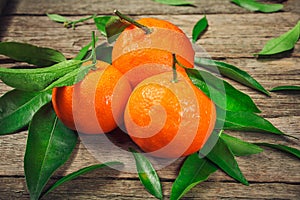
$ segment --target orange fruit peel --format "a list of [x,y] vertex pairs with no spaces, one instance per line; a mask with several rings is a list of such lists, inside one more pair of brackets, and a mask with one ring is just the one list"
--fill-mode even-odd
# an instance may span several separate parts
[[[53,107],[59,119],[68,127],[81,133],[94,134],[106,133],[111,131],[117,127],[117,125],[122,123],[123,119],[123,114],[125,106],[131,92],[131,87],[127,79],[123,75],[123,74],[109,64],[101,61],[97,61],[96,70],[92,70],[86,75],[84,79],[75,85],[56,88],[53,89],[52,98]],[[87,62],[83,64],[88,66],[92,62]]]
[[179,74],[179,78],[177,83],[172,83],[172,72],[166,72],[148,78],[138,84],[130,96],[124,114],[124,120],[127,132],[134,142],[144,151],[158,157],[172,158],[176,158],[189,155],[196,152],[202,148],[212,132],[216,121],[216,112],[214,104],[204,93],[197,88],[185,77]]

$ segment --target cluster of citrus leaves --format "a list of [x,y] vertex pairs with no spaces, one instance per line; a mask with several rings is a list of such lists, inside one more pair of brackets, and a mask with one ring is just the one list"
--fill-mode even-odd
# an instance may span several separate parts
[[[24,161],[24,168],[27,186],[32,200],[41,198],[62,184],[90,171],[107,166],[123,164],[119,162],[104,163],[83,168],[64,177],[45,190],[45,186],[54,172],[58,169],[68,160],[78,141],[77,133],[65,127],[57,117],[51,105],[51,88],[69,85],[73,85],[82,79],[92,67],[80,67],[86,60],[88,52],[92,47],[92,55],[97,55],[97,59],[101,59],[111,63],[111,47],[99,46],[95,49],[96,40],[93,36],[93,41],[84,47],[74,59],[67,60],[61,52],[53,49],[34,46],[29,44],[13,42],[0,42],[0,54],[7,56],[17,61],[21,61],[36,66],[36,68],[29,67],[24,69],[6,68],[0,68],[0,79],[6,84],[14,88],[0,98],[0,135],[17,133],[24,127],[28,128],[28,136]],[[260,153],[264,150],[259,146],[266,146],[283,151],[300,158],[300,150],[279,144],[271,144],[265,143],[253,144],[228,135],[223,131],[230,130],[266,132],[283,136],[289,136],[282,132],[265,119],[258,115],[260,111],[248,95],[238,90],[224,80],[214,75],[213,69],[217,68],[222,75],[265,94],[270,95],[268,91],[246,72],[228,63],[202,58],[195,58],[195,64],[206,70],[192,69],[185,69],[190,78],[196,86],[212,98],[218,108],[218,116],[222,116],[222,113],[226,112],[226,118],[218,117],[218,121],[223,124],[222,130],[216,128],[213,134],[219,138],[215,146],[205,157],[201,157],[196,153],[186,158],[172,187],[170,199],[179,199],[194,186],[206,180],[211,174],[220,169],[236,180],[248,186],[247,181],[243,175],[235,159],[236,156],[243,156]],[[47,14],[54,21],[62,23],[67,27],[75,28],[77,23],[93,19],[99,31],[111,42],[117,38],[114,37],[128,25],[115,16],[98,16],[94,15],[74,21],[68,19],[60,15]],[[141,182],[150,193],[159,199],[163,198],[160,180],[154,168],[148,159],[133,149],[130,149],[136,161],[137,170]],[[299,38],[300,22],[294,28],[279,37],[269,41],[258,55],[267,55],[286,51],[292,48]],[[192,37],[194,43],[207,27],[208,23],[206,16],[198,21],[194,27]],[[270,91],[287,90],[300,90],[299,86],[278,86]],[[226,98],[229,103],[225,104],[220,100]],[[220,90],[220,85],[224,86],[225,91]]]

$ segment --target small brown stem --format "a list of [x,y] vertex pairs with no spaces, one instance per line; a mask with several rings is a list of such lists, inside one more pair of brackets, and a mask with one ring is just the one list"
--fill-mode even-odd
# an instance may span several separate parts
[[173,76],[172,83],[177,83],[178,81],[177,73],[176,68],[177,61],[176,56],[173,52],[172,54],[173,62],[172,66]]
[[117,10],[114,10],[114,14],[118,16],[119,18],[124,20],[137,27],[143,30],[146,34],[150,34],[151,33],[151,29],[146,26],[143,25],[137,22],[131,18],[121,13]]

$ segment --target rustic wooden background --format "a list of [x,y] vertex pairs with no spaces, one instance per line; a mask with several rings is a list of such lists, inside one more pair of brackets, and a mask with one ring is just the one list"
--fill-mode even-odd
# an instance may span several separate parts
[[[209,22],[209,28],[197,43],[203,47],[213,58],[237,65],[251,74],[268,89],[281,85],[300,85],[300,43],[297,44],[294,50],[287,53],[284,58],[276,58],[257,60],[252,54],[261,50],[266,41],[283,33],[292,28],[300,18],[300,0],[280,0],[268,2],[282,2],[285,6],[283,11],[271,14],[253,13],[245,10],[233,4],[228,0],[194,0],[196,7],[175,7],[159,4],[149,0],[129,0],[125,1],[109,0],[92,0],[88,1],[74,0],[25,0],[9,0],[0,18],[0,40],[26,42],[33,44],[57,49],[64,53],[68,58],[72,58],[83,45],[87,44],[90,39],[91,32],[95,27],[92,21],[79,25],[76,30],[66,29],[61,25],[50,21],[44,14],[49,13],[55,13],[67,16],[72,19],[76,19],[93,14],[104,15],[110,15],[115,8],[126,14],[139,18],[149,16],[168,20],[177,25],[190,37],[193,26],[200,18],[206,15]],[[199,185],[186,194],[184,199],[219,199],[223,198],[262,199],[300,199],[300,160],[282,153],[266,148],[263,153],[237,159],[242,170],[251,186],[244,186],[236,182],[220,171],[212,175],[209,180]],[[152,199],[140,183],[137,174],[119,172],[111,169],[102,169],[95,172],[82,176],[71,182],[65,184],[49,195],[46,199]],[[22,133],[0,137],[0,199],[29,199],[24,177],[23,166],[23,159],[27,133]],[[262,115],[287,134],[300,137],[300,93],[274,93],[269,97],[234,83],[240,89],[252,97],[262,111]],[[83,145],[79,143],[70,161],[54,175],[52,182],[69,173],[81,168],[98,162],[88,152]],[[250,141],[261,142],[275,142],[300,148],[299,141],[292,140],[267,134],[253,133],[231,132],[231,134]],[[158,172],[163,183],[164,195],[168,199],[172,183],[178,172],[180,163],[179,161]],[[14,62],[4,57],[0,57],[0,65],[4,67],[14,66]],[[4,94],[9,88],[0,82],[0,94]]]

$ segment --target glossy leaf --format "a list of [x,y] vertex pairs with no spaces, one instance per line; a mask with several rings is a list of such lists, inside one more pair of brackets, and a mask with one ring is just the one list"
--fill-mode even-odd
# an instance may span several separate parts
[[298,149],[283,145],[279,144],[262,143],[261,143],[254,143],[261,146],[264,146],[279,150],[283,152],[288,153],[300,159],[300,150],[298,150]]
[[198,184],[207,180],[210,175],[217,171],[217,167],[207,159],[205,158],[200,158],[198,154],[196,153],[195,153],[191,155],[187,157],[187,158],[184,162],[176,179],[172,186],[171,194],[170,199],[173,200],[177,200],[184,196],[187,192]]
[[208,22],[206,16],[205,16],[202,18],[194,25],[192,33],[192,40],[194,44],[198,39],[199,37],[208,26]]
[[269,91],[272,91],[270,92],[283,91],[300,91],[300,86],[299,86],[285,85],[287,86],[281,86],[275,87]]
[[107,23],[112,19],[110,18],[116,18],[114,19],[118,18],[114,16],[98,16],[100,17],[95,17],[94,20],[95,24],[97,28],[100,32],[102,35],[107,36],[106,29],[106,27],[105,29]]
[[92,65],[84,66],[79,67],[81,68],[77,68],[61,77],[53,82],[43,90],[49,90],[55,88],[55,87],[70,86],[75,84],[82,80],[94,66],[94,65],[90,64]]
[[206,157],[221,169],[230,176],[245,185],[249,185],[248,182],[243,175],[238,165],[232,152],[222,138],[219,138],[219,139],[214,147]]
[[269,92],[257,81],[250,75],[247,72],[240,69],[233,65],[223,62],[213,60],[205,58],[197,58],[196,56],[195,60],[195,64],[208,70],[213,72],[220,73],[220,74],[238,82],[249,87],[257,90],[266,94],[267,95],[269,95]]
[[51,101],[51,91],[41,92],[42,93],[36,92],[28,92],[16,90],[12,90],[4,94],[0,99],[0,135],[9,134],[13,133],[24,127],[29,123],[33,116],[42,106]]
[[42,196],[43,197],[50,193],[51,192],[64,183],[72,180],[80,176],[100,168],[109,167],[113,165],[120,165],[124,163],[118,162],[108,162],[106,163],[105,163],[93,165],[80,169],[79,170],[67,175],[64,177],[60,179],[55,183],[48,189],[47,190]]
[[153,0],[153,1],[163,4],[175,6],[191,5],[194,5],[190,2],[185,0]]
[[108,42],[110,43],[114,42],[123,30],[128,26],[129,26],[129,23],[125,22],[127,21],[122,20],[118,17],[116,16],[112,16],[107,22],[105,28],[105,30]]
[[0,68],[0,79],[6,84],[17,89],[27,91],[40,91],[45,88],[55,80],[61,77],[79,67],[82,61],[74,60],[68,60],[59,63],[50,67],[43,68],[27,69]]
[[225,110],[236,111],[260,112],[260,111],[255,104],[251,98],[247,95],[236,89],[225,81],[205,71],[194,69],[185,68],[186,71],[189,77],[192,81],[196,87],[197,87],[201,90],[214,101],[214,103]]
[[298,21],[297,25],[293,28],[292,29],[276,38],[274,38],[268,41],[263,48],[257,55],[271,55],[279,53],[293,49],[295,45],[299,39],[300,35],[300,21]]
[[249,155],[261,153],[263,150],[263,149],[256,145],[251,143],[246,142],[238,138],[222,133],[220,136],[227,145],[232,152],[235,156],[247,156]]
[[24,160],[24,168],[26,181],[30,196],[31,199],[38,199],[44,187],[54,172],[68,160],[77,142],[77,134],[73,131],[65,127],[61,121],[57,117],[50,103],[41,108],[34,116],[30,124],[25,155]]
[[140,153],[136,152],[134,149],[130,149],[130,150],[133,154],[136,162],[136,166],[140,181],[142,183],[149,193],[156,197],[156,198],[161,199],[163,198],[162,189],[161,183],[157,174],[151,163],[145,156]]
[[[262,117],[251,112],[234,112],[226,111],[226,115],[225,119],[223,126],[224,126],[223,129],[225,130],[229,130],[250,131],[254,131],[270,133],[292,137],[292,136],[288,135],[284,133],[278,129],[271,123],[267,120]],[[224,119],[221,119],[217,117],[217,120],[224,120]]]
[[61,15],[55,14],[47,14],[47,15],[52,21],[56,22],[63,23],[68,21],[68,19]]
[[0,54],[7,56],[17,61],[27,62],[27,63],[39,66],[50,66],[56,63],[61,62],[66,60],[63,54],[56,50],[48,48],[40,47],[25,43],[11,42],[0,42]]
[[262,3],[252,0],[232,0],[230,1],[248,10],[253,11],[258,11],[267,13],[274,12],[281,10],[283,7],[283,5],[281,4],[266,4]]

